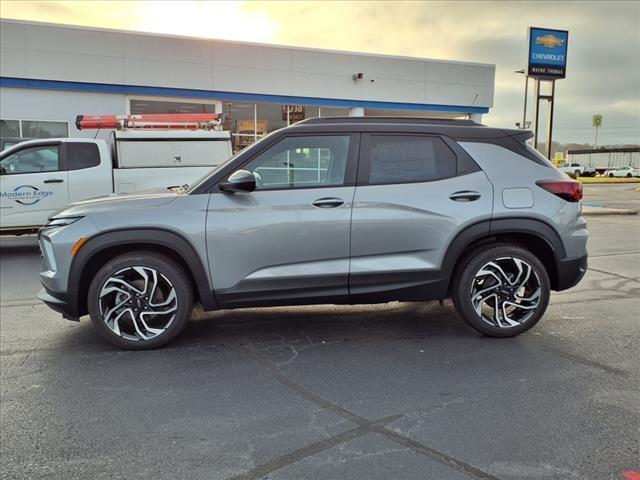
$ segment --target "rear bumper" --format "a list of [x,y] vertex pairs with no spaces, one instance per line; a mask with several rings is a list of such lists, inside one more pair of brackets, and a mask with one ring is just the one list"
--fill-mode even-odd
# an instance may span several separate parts
[[558,264],[558,277],[557,288],[554,290],[561,291],[571,288],[579,283],[586,273],[588,264],[588,256],[586,255],[577,258],[561,260]]
[[50,292],[46,289],[43,289],[38,293],[37,298],[42,301],[53,310],[62,314],[63,318],[75,321],[79,321],[79,317],[75,313],[66,299],[60,294]]

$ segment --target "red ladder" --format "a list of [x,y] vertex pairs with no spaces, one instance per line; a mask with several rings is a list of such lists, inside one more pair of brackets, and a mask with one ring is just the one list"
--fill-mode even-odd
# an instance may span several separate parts
[[161,129],[165,130],[184,129],[212,129],[221,125],[221,114],[207,113],[202,113],[192,114],[152,114],[130,115],[77,115],[75,123],[78,130],[89,129],[116,129],[120,130],[131,129]]

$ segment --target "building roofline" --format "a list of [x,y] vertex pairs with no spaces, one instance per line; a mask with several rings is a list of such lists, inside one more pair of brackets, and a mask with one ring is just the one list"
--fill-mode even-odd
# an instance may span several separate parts
[[383,54],[342,50],[325,49],[278,44],[264,43],[202,37],[164,33],[138,31],[68,24],[27,20],[15,19],[3,17],[0,22],[27,25],[42,26],[60,28],[67,28],[76,30],[95,31],[105,33],[135,35],[150,37],[179,39],[184,40],[190,40],[237,45],[242,45],[300,51],[306,52],[336,54],[402,60],[464,65],[495,68],[496,64],[451,60],[423,57]]

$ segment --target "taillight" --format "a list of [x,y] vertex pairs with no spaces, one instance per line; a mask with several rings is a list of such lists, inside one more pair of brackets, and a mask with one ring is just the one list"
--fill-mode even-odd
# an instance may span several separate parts
[[547,191],[569,202],[579,202],[583,197],[583,190],[582,183],[578,181],[569,179],[564,179],[560,180],[541,180],[536,182],[537,185]]

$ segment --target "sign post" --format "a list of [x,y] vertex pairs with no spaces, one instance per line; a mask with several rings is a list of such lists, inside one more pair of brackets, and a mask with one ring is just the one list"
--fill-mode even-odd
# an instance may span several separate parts
[[[539,109],[541,101],[550,101],[547,141],[547,158],[551,158],[555,88],[555,80],[565,78],[566,74],[568,31],[534,27],[530,27],[528,33],[529,40],[528,63],[527,75],[534,78],[536,83],[535,89],[536,93],[534,136],[534,145],[537,149],[539,141]],[[551,95],[541,95],[541,82],[551,82]]]
[[602,125],[603,119],[602,115],[597,114],[593,116],[593,126],[595,129],[595,142],[594,149],[597,149],[598,143],[598,130]]

